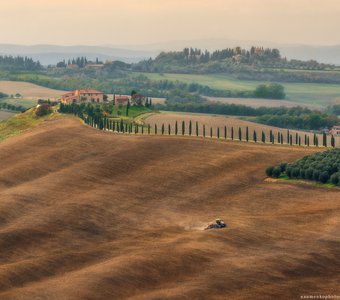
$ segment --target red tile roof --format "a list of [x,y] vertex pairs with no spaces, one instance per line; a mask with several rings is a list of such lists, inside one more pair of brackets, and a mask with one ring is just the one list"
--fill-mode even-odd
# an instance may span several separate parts
[[80,93],[93,94],[102,94],[104,93],[96,90],[79,90]]

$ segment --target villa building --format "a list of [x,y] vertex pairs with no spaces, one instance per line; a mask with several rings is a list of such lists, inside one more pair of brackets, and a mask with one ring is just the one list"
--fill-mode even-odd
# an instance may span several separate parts
[[102,103],[104,100],[104,93],[99,91],[93,90],[76,90],[62,95],[61,100],[62,103],[70,104],[71,103],[83,103],[81,102],[87,103],[91,102]]
[[334,126],[331,130],[331,134],[334,135],[340,135],[340,126]]
[[129,103],[130,99],[130,97],[125,95],[121,95],[119,96],[115,95],[114,98],[115,105],[119,106],[120,105],[125,106]]

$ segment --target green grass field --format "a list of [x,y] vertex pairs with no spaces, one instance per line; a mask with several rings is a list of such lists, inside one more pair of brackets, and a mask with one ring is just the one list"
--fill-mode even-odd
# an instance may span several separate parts
[[[340,85],[332,84],[297,83],[283,83],[287,95],[286,99],[301,103],[323,105],[327,105],[335,103],[337,99],[340,99]],[[257,81],[242,81],[223,74],[200,75],[184,74],[166,74],[146,73],[142,73],[152,80],[165,80],[176,81],[176,80],[190,84],[191,83],[197,83],[208,86],[215,89],[228,90],[254,90],[256,86],[262,83]]]
[[35,106],[37,104],[37,100],[28,99],[16,98],[8,98],[4,99],[1,99],[0,102],[5,102],[5,103],[23,107],[28,108]]

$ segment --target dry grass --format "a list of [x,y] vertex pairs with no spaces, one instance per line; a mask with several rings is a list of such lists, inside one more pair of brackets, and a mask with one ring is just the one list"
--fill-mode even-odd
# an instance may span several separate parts
[[[339,294],[340,246],[339,191],[306,186],[264,182],[264,170],[266,166],[284,161],[293,161],[314,151],[305,148],[220,142],[193,138],[123,136],[100,131],[84,126],[77,119],[65,119],[46,122],[29,132],[0,143],[1,168],[0,175],[0,299],[297,299],[304,294]],[[226,230],[202,231],[203,226],[218,215],[230,225]]]
[[[175,123],[178,121],[179,133],[181,132],[182,121],[185,121],[186,133],[188,133],[188,128],[190,120],[192,121],[193,135],[195,134],[195,123],[199,122],[199,135],[203,135],[203,124],[206,124],[206,136],[210,136],[210,128],[213,128],[213,136],[216,137],[217,133],[217,128],[220,128],[220,134],[221,140],[224,136],[224,126],[227,126],[227,137],[231,139],[231,127],[233,127],[235,140],[238,140],[238,129],[242,128],[243,139],[245,139],[246,126],[249,128],[249,137],[252,141],[254,129],[257,133],[257,140],[260,141],[262,131],[265,132],[267,141],[269,142],[270,129],[275,136],[275,140],[277,141],[278,132],[283,133],[284,143],[287,143],[287,130],[285,129],[264,125],[242,120],[236,118],[225,116],[208,115],[202,114],[180,113],[164,112],[151,115],[144,120],[147,123],[152,125],[157,124],[158,128],[160,128],[164,122],[166,130],[168,124],[171,124],[172,132],[174,132]],[[295,143],[295,134],[298,133],[301,137],[301,142],[304,143],[304,138],[305,134],[310,137],[310,143],[312,146],[313,134],[307,132],[292,130],[289,131],[293,136],[293,143]],[[319,140],[319,145],[322,146],[322,136],[318,134]],[[339,148],[340,145],[340,137],[336,138],[336,143]],[[328,137],[328,143],[330,146],[330,137]]]
[[14,95],[17,93],[21,94],[24,99],[31,100],[44,99],[48,99],[54,100],[59,98],[65,92],[60,90],[56,90],[47,88],[30,83],[26,82],[8,81],[0,81],[0,91],[5,93],[9,95],[13,94]]

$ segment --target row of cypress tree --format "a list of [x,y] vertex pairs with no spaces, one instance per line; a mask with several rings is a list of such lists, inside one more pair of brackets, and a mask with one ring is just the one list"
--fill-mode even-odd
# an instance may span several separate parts
[[[274,134],[271,129],[268,137],[262,129],[260,137],[256,130],[250,131],[247,126],[244,132],[240,127],[238,128],[230,127],[230,136],[228,136],[227,125],[222,128],[217,127],[214,132],[213,127],[207,128],[205,124],[201,125],[197,122],[193,123],[191,120],[187,125],[183,120],[180,127],[178,121],[175,122],[174,128],[169,124],[162,124],[160,128],[155,123],[152,127],[150,124],[146,125],[142,125],[126,122],[121,119],[117,121],[104,116],[87,116],[83,114],[81,110],[75,110],[72,113],[84,120],[85,123],[95,128],[102,130],[113,131],[113,132],[134,134],[177,135],[199,136],[221,139],[229,139],[250,142],[248,141],[276,144],[274,143],[280,144],[312,146],[319,147],[319,137],[314,132],[312,140],[311,140],[309,135],[305,134],[302,136],[297,133],[293,134],[288,129],[284,136],[282,132]],[[327,135],[323,132],[322,141],[322,146],[329,147],[328,142]],[[331,137],[330,146],[335,147],[335,139],[333,135]],[[66,107],[61,112],[71,113],[71,111]],[[200,135],[200,126],[202,131]]]

